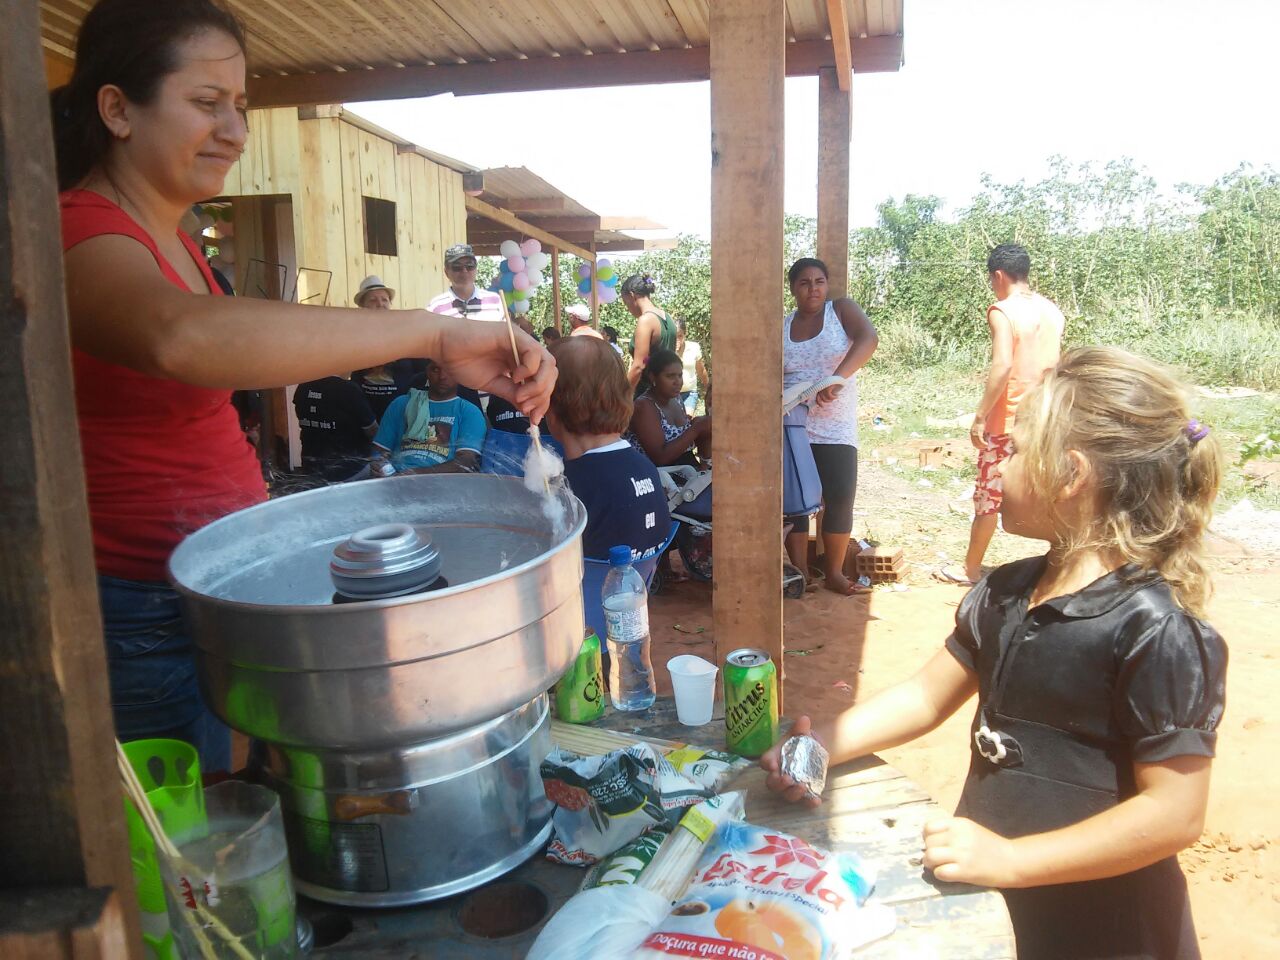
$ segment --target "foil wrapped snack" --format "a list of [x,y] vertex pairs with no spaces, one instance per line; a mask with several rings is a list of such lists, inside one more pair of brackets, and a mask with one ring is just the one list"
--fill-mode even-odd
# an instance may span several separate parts
[[809,796],[819,799],[825,786],[829,757],[828,751],[813,737],[807,734],[790,737],[784,742],[781,753],[781,773],[789,777],[798,784],[804,786]]

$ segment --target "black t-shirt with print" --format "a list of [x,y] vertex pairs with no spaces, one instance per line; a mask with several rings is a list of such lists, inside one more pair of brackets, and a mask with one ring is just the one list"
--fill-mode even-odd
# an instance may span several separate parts
[[358,371],[353,374],[352,380],[363,392],[376,419],[380,421],[387,408],[395,398],[407,394],[410,388],[425,389],[427,359],[403,358],[388,364],[391,380],[387,382],[372,381],[366,378],[365,371]]
[[303,467],[330,480],[343,480],[362,469],[370,454],[370,441],[365,431],[375,423],[375,417],[364,393],[354,382],[334,376],[297,385],[293,400],[300,427]]
[[485,409],[487,419],[491,428],[512,433],[527,433],[530,426],[529,418],[508,401],[501,397],[490,394]]

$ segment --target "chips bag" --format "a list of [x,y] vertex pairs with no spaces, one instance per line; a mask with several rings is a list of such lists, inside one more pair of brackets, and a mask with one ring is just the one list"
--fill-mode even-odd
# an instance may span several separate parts
[[[686,809],[714,795],[714,784],[721,781],[737,759],[727,754],[715,754],[715,760],[699,762],[702,783],[696,782],[646,743],[639,743],[598,756],[582,756],[566,750],[553,750],[540,767],[546,796],[558,807],[553,814],[554,836],[547,855],[549,860],[578,865],[589,865],[614,852],[657,825],[669,830],[677,824]],[[687,771],[694,765],[694,759],[710,756],[707,751],[678,751]]]
[[862,906],[873,888],[873,875],[855,856],[818,850],[796,837],[771,829],[733,821],[721,825],[699,860],[690,886],[633,956],[639,960],[668,960],[672,957],[723,958],[753,957],[757,960],[843,960],[852,949],[893,931],[892,910]]
[[594,863],[635,839],[654,825],[669,823],[662,805],[659,778],[659,759],[651,745],[639,743],[602,755],[584,757],[567,750],[554,750],[540,765],[545,794],[556,806],[553,816],[553,838],[547,852],[547,859],[581,866]]

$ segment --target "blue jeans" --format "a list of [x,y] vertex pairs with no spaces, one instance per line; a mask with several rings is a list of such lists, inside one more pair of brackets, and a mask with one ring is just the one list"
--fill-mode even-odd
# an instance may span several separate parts
[[231,761],[230,732],[206,707],[199,690],[190,639],[182,619],[178,596],[166,583],[126,580],[99,574],[99,594],[103,618],[112,708],[118,738],[123,741],[151,738],[181,739],[193,745],[198,750],[202,774],[228,769]]

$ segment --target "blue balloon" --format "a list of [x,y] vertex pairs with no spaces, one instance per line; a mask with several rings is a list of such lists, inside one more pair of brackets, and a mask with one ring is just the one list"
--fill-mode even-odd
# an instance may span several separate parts
[[579,281],[578,288],[579,293],[586,295],[590,293],[591,283],[589,279]]
[[618,279],[616,273],[607,279],[600,282],[609,287],[614,287],[618,283]]
[[505,259],[500,261],[500,272],[503,274],[507,274],[512,272],[506,260]]
[[509,272],[505,272],[500,275],[500,280],[499,280],[502,290],[510,292],[514,289],[514,275]]

